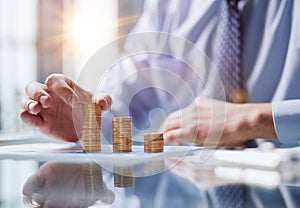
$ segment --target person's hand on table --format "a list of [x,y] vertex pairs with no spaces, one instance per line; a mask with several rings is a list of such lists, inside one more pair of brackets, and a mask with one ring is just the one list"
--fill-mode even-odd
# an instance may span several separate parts
[[48,136],[58,140],[74,142],[80,138],[80,131],[75,130],[81,126],[82,111],[81,113],[78,107],[73,114],[71,109],[79,105],[78,104],[86,102],[94,102],[99,104],[102,110],[107,110],[112,104],[112,100],[110,96],[106,95],[98,95],[94,96],[89,92],[81,88],[66,76],[59,74],[51,74],[46,80],[45,85],[37,82],[32,82],[27,85],[25,90],[28,97],[22,99],[21,104],[22,112],[21,110],[20,116],[21,120],[26,124],[36,129],[42,133]]
[[164,137],[166,143],[177,143],[188,142],[205,145],[233,147],[238,146],[242,146],[246,141],[257,138],[276,138],[276,135],[273,122],[271,104],[267,103],[261,104],[237,104],[224,102],[202,97],[197,97],[192,104],[185,108],[172,113],[168,116],[162,128],[163,129]]
[[[23,195],[24,204],[29,207],[45,207],[49,208],[51,207],[55,208],[66,207],[87,207],[93,205],[96,201],[98,205],[105,205],[113,203],[115,199],[115,194],[106,187],[105,183],[101,184],[92,184],[96,187],[102,186],[101,190],[93,190],[93,197],[86,194],[91,193],[90,188],[86,188],[86,184],[85,180],[91,180],[85,178],[85,172],[86,172],[84,164],[56,163],[52,162],[48,162],[41,167],[38,171],[28,178],[23,187],[22,193]],[[95,175],[95,178],[103,176],[101,175]],[[103,181],[98,179],[97,178],[96,182]]]

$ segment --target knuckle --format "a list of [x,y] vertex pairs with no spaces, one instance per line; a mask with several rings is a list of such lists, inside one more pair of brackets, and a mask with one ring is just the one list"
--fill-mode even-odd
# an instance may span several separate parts
[[39,95],[41,94],[41,90],[37,88],[33,88],[32,91],[32,95],[33,99],[38,99]]
[[38,98],[42,92],[42,89],[40,88],[39,83],[35,81],[31,81],[25,88],[25,89],[27,96],[32,98],[33,99],[38,99]]
[[169,134],[165,134],[164,137],[167,141],[168,140],[172,141],[176,139],[176,137],[174,133],[167,133]]
[[105,96],[107,100],[109,105],[111,105],[113,101],[112,100],[111,96],[109,95],[107,95]]
[[45,83],[47,86],[51,86],[55,84],[58,80],[62,79],[62,75],[60,74],[53,74],[49,75],[46,79]]
[[33,89],[37,82],[36,81],[32,81],[28,83],[25,88],[25,91],[27,95],[31,92],[31,89]]
[[67,87],[57,83],[56,82],[53,86],[54,89],[55,87],[55,93],[56,93],[62,96],[63,97],[67,98],[67,97],[72,95],[73,94]]

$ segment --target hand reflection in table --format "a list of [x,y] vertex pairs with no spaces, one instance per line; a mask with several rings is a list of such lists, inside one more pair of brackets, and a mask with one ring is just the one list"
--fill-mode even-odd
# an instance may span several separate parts
[[48,208],[53,207],[57,208],[62,207],[87,207],[95,204],[100,205],[104,205],[113,203],[115,196],[113,192],[107,188],[102,178],[102,171],[100,166],[96,164],[79,164],[59,163],[49,162],[40,167],[40,168],[37,172],[27,179],[23,188],[24,204],[28,207],[39,207]]
[[233,182],[230,180],[222,179],[216,176],[214,172],[214,168],[209,167],[205,166],[199,166],[195,164],[190,162],[182,161],[175,159],[170,159],[166,160],[166,166],[168,166],[169,167],[171,172],[191,182],[191,183],[196,185],[199,189],[203,190],[217,186],[221,186],[229,184]]
[[[243,184],[243,180],[236,178],[221,178],[216,175],[213,167],[197,165],[191,162],[183,161],[179,161],[175,159],[166,159],[166,164],[170,169],[171,172],[187,180],[198,187],[198,189],[206,192],[209,199],[208,200],[207,206],[223,207],[297,207],[300,203],[300,191],[299,184],[295,183],[280,184],[270,187],[257,184],[252,185],[251,184]],[[222,200],[219,201],[220,195],[216,194],[218,190],[222,190],[224,195],[232,200],[238,195],[241,199],[235,202],[231,201],[229,205]],[[244,191],[238,194],[233,191],[232,186],[235,191],[239,189]],[[219,206],[221,201],[223,205]],[[233,206],[232,203],[237,203]],[[264,180],[268,180],[266,177]]]

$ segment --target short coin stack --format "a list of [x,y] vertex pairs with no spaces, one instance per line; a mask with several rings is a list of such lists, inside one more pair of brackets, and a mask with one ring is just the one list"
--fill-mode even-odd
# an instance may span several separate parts
[[164,160],[154,160],[152,161],[147,161],[145,164],[144,168],[144,172],[149,175],[151,175],[163,172],[165,168],[165,164]]
[[98,200],[102,198],[103,197],[104,187],[102,172],[102,167],[96,164],[88,163],[89,164],[84,164],[84,168],[85,188],[85,199],[89,202],[93,202]]
[[83,150],[86,152],[97,152],[101,150],[100,130],[101,128],[101,109],[99,105],[94,103],[84,103],[83,106],[83,125],[82,134]]
[[131,166],[114,166],[114,187],[124,187],[122,188],[128,187],[132,187],[133,185],[133,167]]
[[164,145],[163,134],[157,133],[159,134],[144,134],[144,152],[151,153],[159,152],[163,152],[164,148]]
[[113,139],[113,151],[116,152],[132,152],[132,118],[130,117],[115,117],[112,119]]

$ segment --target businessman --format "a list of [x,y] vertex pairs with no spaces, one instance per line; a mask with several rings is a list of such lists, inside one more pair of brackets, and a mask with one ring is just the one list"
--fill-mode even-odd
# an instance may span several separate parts
[[[126,108],[140,126],[153,108],[160,107],[168,114],[165,122],[162,127],[166,142],[187,142],[223,146],[239,146],[250,140],[261,138],[277,139],[282,143],[296,145],[300,136],[300,61],[299,57],[300,43],[300,13],[296,11],[300,6],[300,1],[261,1],[257,0],[221,1],[215,1],[146,1],[143,14],[133,30],[132,34],[150,31],[157,32],[156,40],[157,48],[167,48],[170,55],[145,53],[141,56],[130,57],[115,67],[121,70],[130,64],[130,69],[140,75],[141,69],[162,68],[177,75],[192,87],[195,80],[190,79],[188,67],[183,63],[174,58],[175,54],[181,50],[191,59],[197,59],[196,55],[190,55],[188,47],[169,41],[161,42],[161,34],[175,35],[193,44],[202,50],[213,63],[224,85],[226,96],[226,100],[217,100],[218,96],[208,96],[202,91],[197,88],[192,89],[195,95],[195,99],[181,109],[171,104],[170,99],[167,95],[161,96],[162,92],[156,89],[148,89],[134,97],[134,101],[127,101],[128,92],[141,84],[150,81],[157,82],[156,75],[146,76],[138,76],[135,84],[130,86],[126,82],[122,83],[125,92],[118,95],[113,94],[114,104],[123,105],[119,110]],[[48,77],[44,83],[31,82],[26,87],[26,93],[28,97],[24,98],[21,103],[22,110],[20,117],[26,124],[55,139],[74,142],[80,139],[80,134],[76,133],[76,126],[80,126],[80,118],[76,119],[72,114],[72,106],[84,100],[93,101],[100,104],[104,111],[110,108],[112,104],[110,89],[104,85],[101,89],[102,93],[93,94],[83,89],[67,77],[60,74],[53,74]],[[227,24],[220,27],[224,2],[229,2],[227,9],[232,7],[234,14],[238,17],[241,40],[237,45],[241,45],[240,49],[234,50],[237,54],[231,54],[233,46],[222,45],[225,49],[229,48],[229,52],[219,47],[222,30],[230,31]],[[226,72],[219,71],[227,67],[219,58],[228,54],[227,61],[235,60],[240,67],[238,74],[242,92],[237,97],[243,98],[236,101],[228,96],[227,81],[237,76],[235,75],[226,76]],[[129,52],[137,46],[143,47],[144,51],[152,47],[153,42],[146,38],[127,41],[125,50]],[[166,85],[178,87],[175,81],[164,77],[162,82]],[[109,83],[116,83],[125,74],[115,73]],[[226,111],[215,111],[213,106],[222,106]],[[228,18],[227,22],[235,25],[235,20]],[[231,34],[226,34],[228,39],[232,39]],[[220,135],[218,139],[214,139],[213,135]],[[218,122],[218,117],[226,119]],[[157,75],[162,76],[162,70]],[[136,107],[132,107],[132,102]]]

